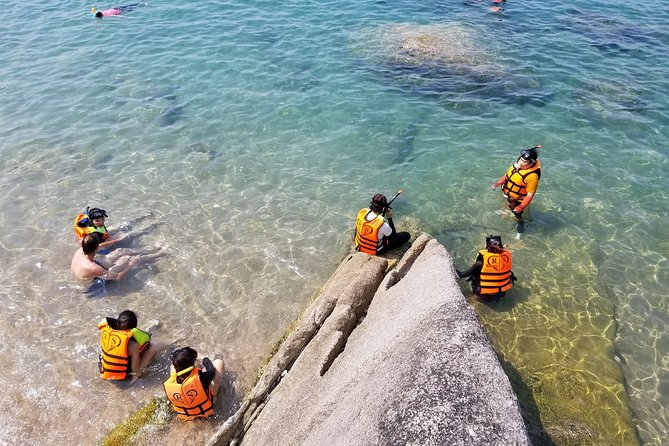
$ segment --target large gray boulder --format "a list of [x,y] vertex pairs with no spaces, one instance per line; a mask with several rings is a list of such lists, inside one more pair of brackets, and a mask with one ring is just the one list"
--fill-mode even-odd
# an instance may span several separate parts
[[[289,354],[281,350],[267,368],[271,377],[262,379],[238,414],[227,423],[208,444],[228,444],[233,437],[240,437],[242,446],[291,445],[487,445],[529,445],[528,439],[515,395],[472,308],[466,302],[454,277],[452,261],[445,248],[425,234],[416,240],[396,267],[384,277],[386,260],[357,253],[349,256],[324,288],[295,332],[303,334],[288,338]],[[282,378],[279,361],[286,368]]]

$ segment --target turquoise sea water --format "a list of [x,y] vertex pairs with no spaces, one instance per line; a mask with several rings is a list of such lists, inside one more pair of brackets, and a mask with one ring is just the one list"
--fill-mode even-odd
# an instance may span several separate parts
[[[87,2],[50,4],[12,0],[3,5],[0,46],[0,228],[0,296],[2,303],[0,361],[10,406],[0,430],[1,444],[93,444],[132,411],[160,393],[168,361],[164,354],[138,386],[128,389],[98,380],[96,322],[129,307],[137,312],[141,325],[156,325],[155,338],[174,345],[191,345],[204,355],[224,357],[229,374],[220,420],[227,415],[250,384],[263,357],[349,250],[355,213],[373,193],[406,190],[394,205],[399,227],[404,216],[417,219],[451,251],[458,266],[468,265],[488,233],[501,233],[513,251],[521,305],[560,309],[562,298],[610,300],[615,318],[615,359],[622,369],[639,436],[645,445],[661,445],[669,435],[669,343],[667,201],[668,193],[669,13],[659,0],[637,3],[576,0],[570,4],[508,1],[503,14],[490,14],[487,2],[426,1],[306,2],[154,1],[121,17],[93,19]],[[110,226],[135,234],[121,249],[144,252],[162,247],[165,254],[98,298],[87,298],[68,270],[75,248],[70,222],[87,204],[106,208]],[[489,190],[521,148],[542,143],[543,176],[525,236],[516,242],[514,222],[500,215],[500,193]],[[437,37],[442,52],[425,63],[422,52],[402,45],[426,33]],[[172,425],[174,437],[202,440],[212,428]],[[99,10],[116,5],[96,2]]]

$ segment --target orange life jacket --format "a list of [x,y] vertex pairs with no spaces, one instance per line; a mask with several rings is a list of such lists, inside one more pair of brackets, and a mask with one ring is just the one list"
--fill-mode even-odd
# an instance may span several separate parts
[[[213,403],[213,398],[209,390],[205,391],[200,380],[199,374],[200,368],[192,367],[183,370],[178,373],[172,373],[169,379],[164,382],[164,388],[166,393],[178,418],[182,420],[190,420],[198,418],[205,418],[214,414]],[[190,372],[190,374],[181,384],[177,382],[177,376]]]
[[102,321],[98,326],[100,330],[100,345],[102,349],[102,353],[99,364],[99,369],[103,379],[108,380],[122,380],[126,379],[130,371],[130,360],[128,350],[128,344],[133,336],[132,330],[116,330],[111,328],[106,321]]
[[485,249],[478,252],[483,258],[483,264],[480,275],[480,294],[485,295],[490,295],[499,294],[513,288],[512,258],[511,254],[508,250],[504,249],[499,253],[491,253]]
[[356,223],[355,245],[357,250],[372,255],[376,255],[377,251],[383,246],[382,238],[380,238],[378,234],[379,230],[384,223],[385,222],[383,216],[379,215],[371,221],[367,221],[366,216],[372,211],[369,209],[361,209],[358,213]]
[[73,225],[74,230],[77,241],[81,242],[85,236],[94,233],[99,233],[102,237],[102,241],[106,241],[109,235],[107,231],[106,226],[99,227],[95,227],[90,219],[87,214],[83,213],[79,213],[75,218]]
[[513,163],[508,170],[506,176],[506,181],[502,187],[502,191],[507,197],[521,202],[527,194],[525,180],[529,175],[534,174],[538,176],[537,181],[541,175],[541,165],[539,160],[536,160],[534,164],[527,169],[517,169]]

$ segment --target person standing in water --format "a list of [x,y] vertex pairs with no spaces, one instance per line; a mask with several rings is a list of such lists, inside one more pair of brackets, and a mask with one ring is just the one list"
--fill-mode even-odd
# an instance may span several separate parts
[[486,245],[485,249],[479,251],[474,263],[470,268],[465,271],[456,270],[458,278],[469,278],[472,290],[475,295],[486,299],[493,298],[498,299],[505,296],[505,292],[509,290],[513,287],[516,278],[511,270],[512,266],[512,258],[511,254],[502,244],[501,236],[497,235],[495,236],[491,235],[486,238]]
[[496,182],[491,187],[494,191],[497,187],[502,186],[502,191],[508,202],[509,208],[515,216],[517,223],[517,231],[519,234],[524,232],[525,226],[525,222],[522,216],[524,209],[532,202],[538,186],[541,175],[541,164],[538,158],[538,150],[542,145],[538,145],[529,149],[525,149],[521,151],[518,160],[509,167],[506,173]]

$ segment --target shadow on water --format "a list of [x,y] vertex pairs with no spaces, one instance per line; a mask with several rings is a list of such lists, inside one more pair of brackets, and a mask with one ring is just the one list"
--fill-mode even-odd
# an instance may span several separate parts
[[571,7],[558,17],[557,29],[567,31],[583,37],[593,47],[610,55],[619,55],[631,52],[638,53],[644,49],[649,50],[663,44],[668,37],[666,31],[657,29],[651,26],[646,26],[629,23],[624,17],[613,17],[600,11],[581,9]]
[[158,116],[157,122],[158,126],[163,127],[171,126],[177,122],[185,117],[185,106],[181,104],[176,104],[176,103],[168,106],[163,109]]
[[498,355],[498,359],[505,373],[509,379],[512,387],[518,399],[522,416],[532,445],[537,446],[557,446],[543,426],[541,419],[539,410],[531,389],[525,382],[519,372],[513,366]]
[[377,68],[369,67],[375,77],[383,77],[385,83],[389,82],[404,94],[429,98],[444,104],[461,103],[466,99],[475,103],[500,103],[521,106],[528,106],[542,107],[554,101],[554,94],[540,88],[534,80],[527,76],[510,73],[495,72],[490,68],[480,72],[455,64],[451,66],[426,66],[403,64],[387,64]]
[[468,292],[468,298],[470,294],[472,299],[477,299],[481,304],[486,306],[493,311],[500,313],[504,313],[512,311],[517,306],[529,301],[530,291],[522,286],[522,278],[518,278],[518,280],[514,286],[510,291],[507,291],[505,296],[500,298],[483,298],[473,295],[473,292]]

